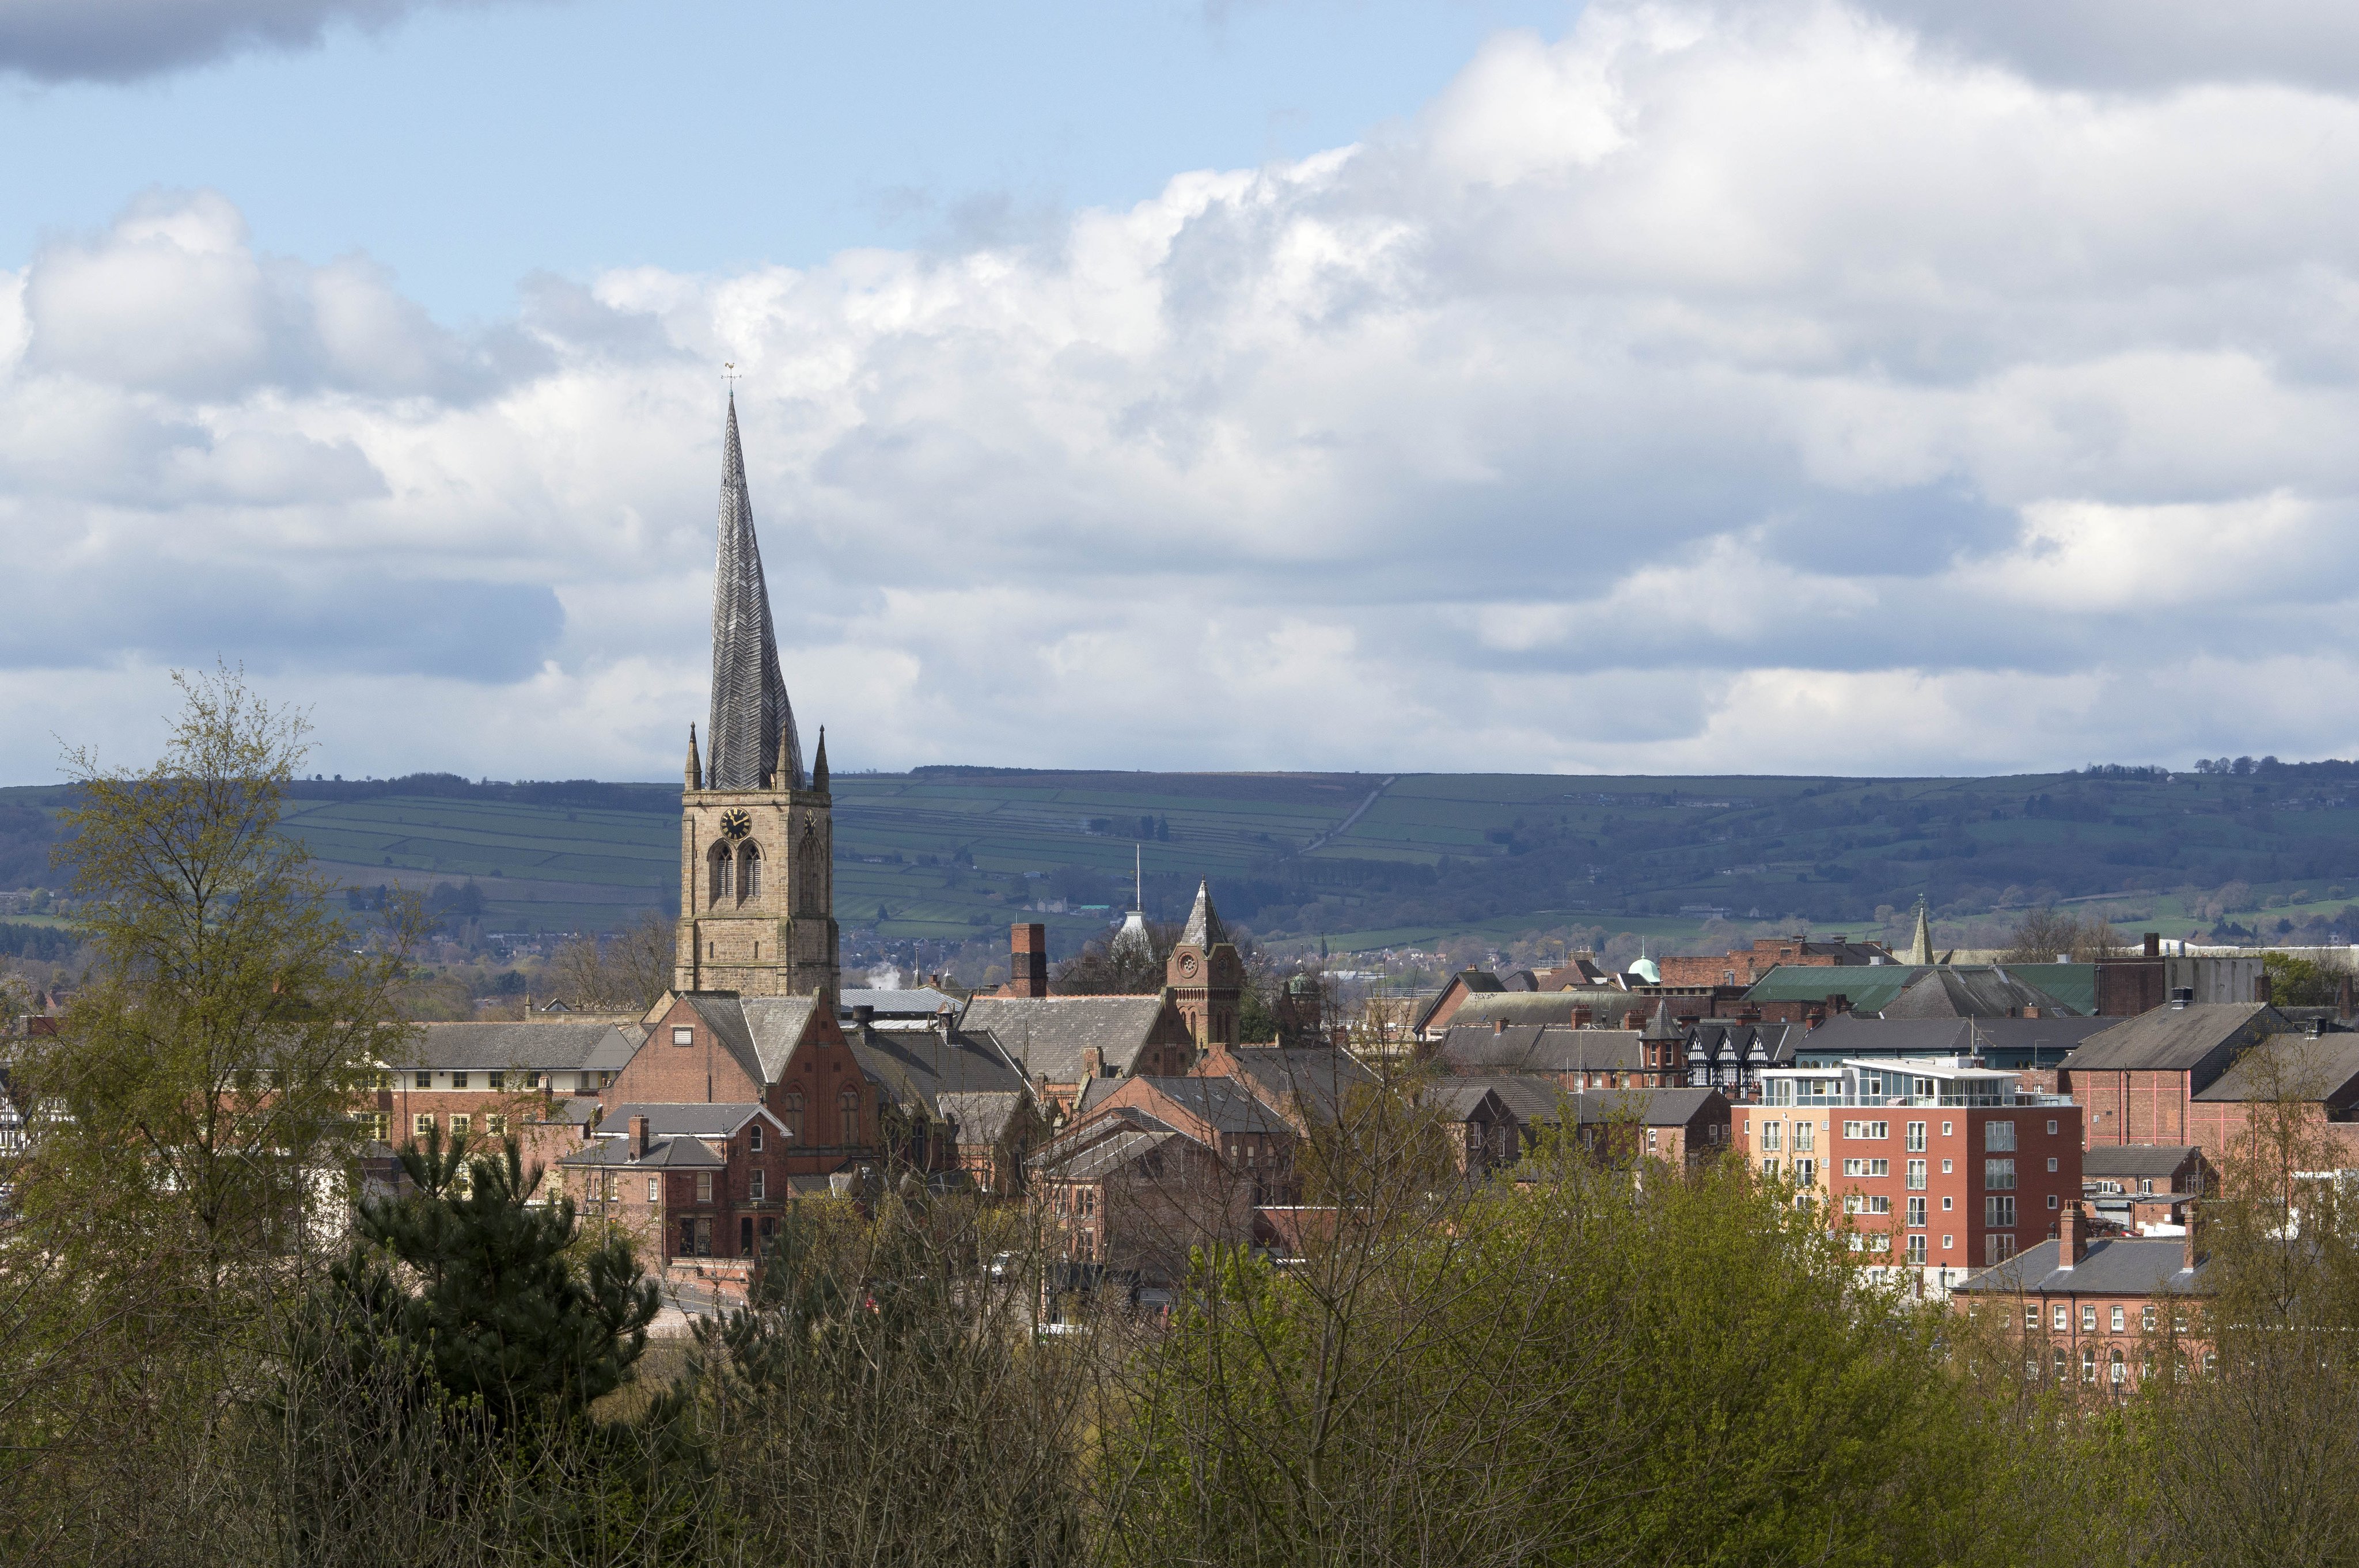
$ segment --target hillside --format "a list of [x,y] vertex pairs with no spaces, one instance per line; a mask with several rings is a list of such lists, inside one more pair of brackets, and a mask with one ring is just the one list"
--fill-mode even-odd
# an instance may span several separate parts
[[[1126,901],[1135,844],[1143,857],[1149,912],[1176,915],[1200,876],[1213,878],[1223,910],[1269,937],[1323,937],[1342,950],[1461,933],[1592,926],[1675,937],[1715,918],[1868,925],[1923,896],[1951,924],[2037,902],[2097,898],[2174,930],[2326,933],[2359,881],[2359,764],[2330,762],[2166,776],[2120,770],[1981,779],[1668,778],[1478,774],[1167,774],[933,768],[905,774],[838,775],[838,914],[848,933],[953,942],[991,935],[1018,909],[1037,907],[1065,945],[1096,933]],[[398,780],[299,784],[287,822],[340,882],[476,883],[489,931],[597,930],[651,908],[669,914],[675,895],[677,789],[651,784],[471,783],[444,774]],[[0,790],[0,886],[39,882],[59,789]]]

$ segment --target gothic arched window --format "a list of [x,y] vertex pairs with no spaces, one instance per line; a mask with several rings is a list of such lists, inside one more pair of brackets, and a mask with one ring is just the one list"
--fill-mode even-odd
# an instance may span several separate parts
[[790,1140],[800,1140],[803,1134],[804,1118],[804,1098],[800,1091],[790,1091],[783,1095],[780,1109],[780,1118]]
[[806,823],[805,830],[794,852],[794,914],[819,914],[826,912],[825,858],[821,841],[814,828]]
[[736,896],[741,903],[759,895],[761,889],[760,865],[761,858],[757,846],[749,841],[741,846],[737,854],[737,884]]
[[838,1098],[842,1141],[847,1142],[855,1141],[860,1134],[859,1118],[860,1101],[857,1090],[847,1086],[840,1094]]
[[709,903],[716,905],[731,894],[733,858],[726,845],[715,845],[708,856]]

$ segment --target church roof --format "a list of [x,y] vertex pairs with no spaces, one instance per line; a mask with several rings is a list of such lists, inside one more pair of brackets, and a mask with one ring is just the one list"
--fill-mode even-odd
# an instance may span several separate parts
[[1043,998],[974,997],[968,1001],[958,1023],[962,1033],[988,1034],[1007,1060],[1035,1079],[1062,1084],[1081,1082],[1085,1076],[1084,1052],[1096,1046],[1105,1065],[1125,1074],[1150,1040],[1167,1004],[1159,994],[1142,996],[1064,996]]
[[1192,909],[1180,938],[1180,945],[1206,949],[1231,941],[1212,905],[1207,881],[1200,881],[1200,886]]
[[720,501],[712,625],[712,676],[705,773],[706,787],[715,790],[752,790],[768,787],[781,754],[788,774],[777,787],[800,785],[803,759],[782,674],[747,489],[733,395],[728,408]]

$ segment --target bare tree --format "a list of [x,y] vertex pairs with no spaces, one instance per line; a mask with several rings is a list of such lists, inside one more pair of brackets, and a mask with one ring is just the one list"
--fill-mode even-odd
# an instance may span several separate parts
[[550,959],[549,973],[557,995],[573,1007],[586,1011],[644,1012],[660,998],[673,981],[676,935],[672,924],[648,910],[633,922],[603,936],[590,936],[565,944]]

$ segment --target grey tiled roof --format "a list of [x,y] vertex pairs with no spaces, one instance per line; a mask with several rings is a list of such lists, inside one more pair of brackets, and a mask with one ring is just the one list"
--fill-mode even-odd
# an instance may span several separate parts
[[1027,1097],[1024,1093],[996,1091],[946,1092],[938,1098],[938,1114],[955,1126],[958,1142],[973,1144],[995,1143],[1003,1135]]
[[2181,1169],[2199,1152],[2195,1146],[2133,1144],[2104,1145],[2093,1146],[2082,1154],[2082,1166],[2083,1177],[2136,1178],[2169,1177]]
[[1140,1079],[1174,1102],[1185,1108],[1219,1132],[1290,1132],[1292,1128],[1249,1091],[1225,1078],[1158,1077]]
[[1702,1112],[1718,1091],[1708,1088],[1667,1088],[1585,1091],[1566,1097],[1581,1123],[1593,1124],[1627,1119],[1650,1127],[1682,1126]]
[[1593,1022],[1606,1023],[1629,1022],[1633,1014],[1642,1021],[1650,1009],[1647,997],[1624,991],[1561,990],[1529,992],[1501,991],[1469,996],[1449,1018],[1450,1029],[1504,1020],[1512,1025],[1549,1023],[1570,1027],[1577,1010],[1587,1010]]
[[[660,1102],[621,1104],[611,1108],[600,1123],[600,1133],[605,1137],[626,1136],[633,1117],[646,1117],[651,1136],[667,1137],[677,1135],[720,1138],[731,1136],[757,1116],[769,1117],[764,1107],[755,1102]],[[783,1133],[783,1125],[769,1116],[773,1127]]]
[[846,1031],[846,1041],[864,1074],[898,1105],[920,1108],[929,1117],[940,1116],[940,1100],[947,1093],[973,1091],[1009,1092],[1023,1089],[1024,1082],[986,1039],[954,1034],[947,1039],[939,1030],[854,1030]]
[[566,1166],[628,1170],[660,1168],[724,1169],[727,1162],[694,1137],[680,1135],[653,1143],[645,1157],[635,1158],[630,1139],[598,1137],[558,1162]]
[[1569,1096],[1551,1080],[1536,1076],[1473,1076],[1460,1081],[1491,1090],[1519,1121],[1528,1126],[1558,1122],[1567,1106]]
[[1515,1024],[1497,1032],[1489,1024],[1460,1025],[1453,1022],[1440,1044],[1440,1054],[1454,1072],[1548,1073],[1633,1071],[1642,1069],[1641,1036],[1637,1032]]
[[2359,1079],[2359,1033],[2330,1033],[2312,1038],[2300,1034],[2268,1035],[2244,1052],[2220,1077],[2192,1096],[2195,1100],[2236,1102],[2276,1099],[2282,1092],[2305,1099],[2342,1103],[2353,1098],[2355,1079]]
[[1083,1054],[1091,1046],[1100,1049],[1107,1065],[1127,1073],[1145,1046],[1165,1008],[1161,996],[1155,995],[1027,998],[975,997],[967,1002],[958,1025],[962,1032],[988,1033],[1006,1058],[1037,1080],[1078,1083],[1084,1075]]
[[1951,1289],[1969,1293],[2061,1292],[2136,1295],[2202,1293],[2212,1265],[2206,1258],[2191,1272],[2184,1267],[2184,1238],[2138,1239],[2110,1238],[2089,1241],[2082,1262],[2068,1270],[2058,1268],[2060,1241],[2052,1239],[2037,1244],[2004,1262],[1984,1269]]
[[650,1033],[649,1027],[642,1023],[617,1026],[600,1041],[582,1065],[584,1070],[617,1072],[625,1066]]
[[944,1008],[957,1009],[959,999],[929,987],[888,989],[849,989],[838,994],[838,1017],[849,1022],[855,1007],[869,1006],[876,1018],[929,1019]]
[[1376,1075],[1346,1052],[1329,1048],[1289,1049],[1277,1047],[1239,1046],[1229,1051],[1252,1091],[1274,1107],[1283,1109],[1290,1098],[1307,1113],[1332,1119],[1344,1095],[1354,1088],[1376,1083]]
[[1207,881],[1200,881],[1200,887],[1190,915],[1178,940],[1178,945],[1207,949],[1230,940],[1213,907]]
[[501,1070],[513,1068],[566,1071],[580,1069],[616,1026],[606,1022],[535,1021],[528,1022],[425,1023],[412,1026],[397,1049],[402,1058],[386,1064],[396,1071],[465,1069]]
[[1896,1018],[1887,1011],[1886,1016],[1838,1013],[1801,1038],[1799,1047],[1816,1054],[1865,1054],[1898,1053],[1919,1055],[1965,1055],[1975,1052],[1977,1038],[1983,1050],[2039,1050],[2042,1065],[2056,1063],[2083,1041],[2121,1022],[2120,1019],[2072,1017],[2006,1018]]
[[2186,1071],[2195,1069],[2242,1033],[2266,1030],[2274,1020],[2274,1011],[2263,1003],[2196,1003],[2179,1008],[2165,1006],[2124,1021],[2086,1039],[2062,1064],[2068,1071],[2122,1070]]
[[1126,1126],[1111,1136],[1098,1139],[1065,1156],[1041,1165],[1044,1173],[1057,1180],[1093,1181],[1115,1172],[1146,1154],[1169,1145],[1196,1146],[1195,1141],[1171,1129]]
[[2054,997],[2011,976],[1998,966],[1961,968],[1942,967],[1929,968],[1908,982],[1879,1012],[1886,1019],[1947,1018],[1995,1018],[2018,1014],[2025,1007],[2037,1007],[2041,1013],[2071,1011]]

